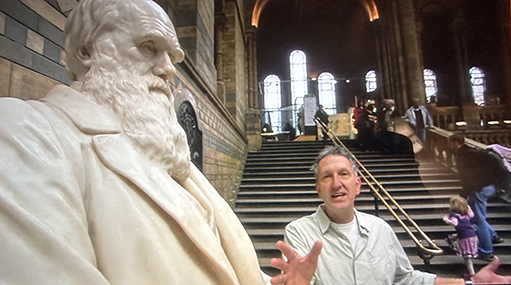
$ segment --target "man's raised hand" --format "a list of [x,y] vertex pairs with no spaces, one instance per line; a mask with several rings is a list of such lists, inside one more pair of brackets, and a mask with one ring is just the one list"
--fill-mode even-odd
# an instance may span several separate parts
[[287,262],[280,258],[271,258],[271,264],[273,267],[281,270],[282,274],[276,276],[271,279],[271,284],[298,285],[309,285],[312,278],[313,277],[317,267],[318,257],[321,251],[322,244],[319,240],[315,242],[310,252],[305,256],[300,256],[288,245],[282,241],[278,241],[276,245],[282,253],[287,258]]

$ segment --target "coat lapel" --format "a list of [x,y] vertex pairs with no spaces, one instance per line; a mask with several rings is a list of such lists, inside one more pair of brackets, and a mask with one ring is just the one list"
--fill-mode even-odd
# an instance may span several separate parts
[[[211,261],[231,279],[233,284],[238,284],[236,276],[215,233],[215,231],[207,221],[207,214],[194,197],[168,175],[164,170],[150,162],[139,154],[137,150],[120,134],[111,134],[107,135],[96,135],[93,139],[93,146],[101,160],[112,170],[128,179],[136,185],[177,222],[192,241]],[[196,209],[201,212],[202,218],[198,218]]]

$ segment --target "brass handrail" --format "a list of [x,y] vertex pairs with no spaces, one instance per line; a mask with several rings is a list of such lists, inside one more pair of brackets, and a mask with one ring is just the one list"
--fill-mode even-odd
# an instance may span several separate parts
[[[436,245],[434,241],[430,239],[418,225],[405,211],[399,204],[390,194],[374,177],[365,167],[342,142],[339,138],[319,120],[315,119],[316,124],[320,126],[325,131],[332,141],[332,142],[338,146],[342,146],[351,156],[355,160],[359,167],[360,175],[366,183],[371,189],[372,193],[384,204],[392,215],[399,223],[412,239],[415,243],[419,250],[419,255],[427,265],[429,261],[434,255],[438,255],[443,253],[442,249]],[[381,194],[380,192],[384,193],[386,196],[399,211],[411,224],[428,244],[427,247],[417,238],[408,225],[406,225],[393,208]],[[372,182],[368,180],[367,175],[372,181]],[[379,189],[374,188],[375,184]],[[361,172],[362,169],[366,175]]]

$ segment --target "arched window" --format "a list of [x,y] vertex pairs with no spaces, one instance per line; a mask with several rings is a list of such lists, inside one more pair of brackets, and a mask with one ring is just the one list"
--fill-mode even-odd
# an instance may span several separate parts
[[336,81],[331,73],[323,72],[318,77],[319,102],[323,106],[325,111],[329,114],[336,114],[336,100],[335,87]]
[[271,125],[274,132],[280,132],[281,126],[281,115],[280,111],[281,103],[281,81],[278,76],[272,74],[267,76],[264,80],[264,107],[267,113],[266,114],[264,120]]
[[437,86],[436,76],[435,74],[432,70],[428,69],[424,69],[423,74],[425,87],[425,91],[427,100],[427,102],[431,102],[430,101],[431,96],[437,96],[437,91],[438,93]]
[[303,97],[308,93],[307,74],[307,67],[306,56],[304,52],[299,50],[296,50],[290,53],[290,73],[291,85],[292,103],[295,107],[293,113],[293,122],[296,122],[297,118],[297,111],[304,102]]
[[368,93],[373,92],[375,91],[377,87],[376,74],[374,70],[371,70],[367,72],[365,77],[366,81],[366,92]]
[[473,92],[474,102],[478,105],[484,105],[485,102],[484,97],[484,93],[486,89],[485,84],[484,73],[480,68],[476,67],[472,67],[469,71],[470,72],[472,88]]

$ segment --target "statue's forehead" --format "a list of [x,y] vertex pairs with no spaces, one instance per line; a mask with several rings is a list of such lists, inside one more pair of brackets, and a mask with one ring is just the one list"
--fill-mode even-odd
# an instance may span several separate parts
[[173,25],[168,16],[156,3],[152,2],[153,3],[147,3],[146,9],[142,9],[138,11],[138,15],[140,22],[132,21],[135,30],[139,30],[141,33],[145,34],[150,32],[153,33],[157,32],[161,34],[166,37],[175,37],[176,33]]

